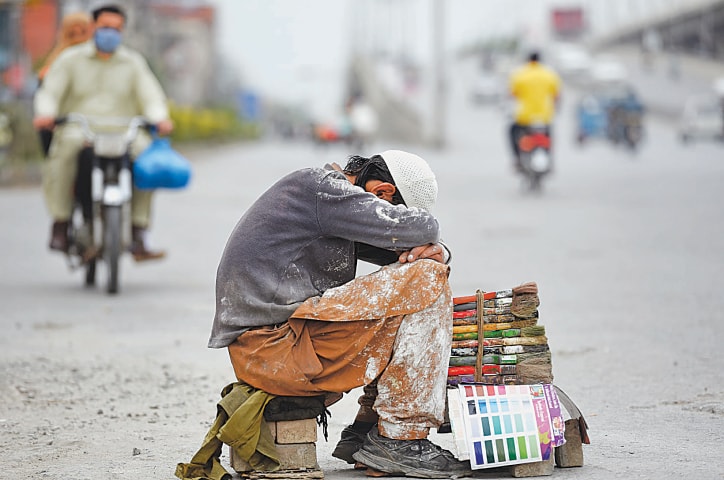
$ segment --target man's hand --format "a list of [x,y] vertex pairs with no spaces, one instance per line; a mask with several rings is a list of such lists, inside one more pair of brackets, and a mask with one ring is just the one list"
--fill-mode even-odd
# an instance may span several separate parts
[[400,255],[399,260],[400,263],[410,263],[420,259],[431,259],[444,264],[445,251],[444,247],[439,243],[437,244],[429,244],[415,247],[409,251],[405,251]]
[[174,127],[173,123],[170,119],[166,119],[159,122],[156,126],[158,135],[163,136],[168,135],[172,132]]
[[55,125],[55,118],[51,116],[41,116],[33,118],[33,125],[35,129],[40,130],[52,130]]

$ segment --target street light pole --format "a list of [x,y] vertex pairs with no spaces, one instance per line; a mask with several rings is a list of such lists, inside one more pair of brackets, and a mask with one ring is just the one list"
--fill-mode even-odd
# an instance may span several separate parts
[[433,0],[433,50],[434,54],[433,67],[433,122],[432,143],[435,148],[441,149],[445,147],[446,141],[446,93],[444,60],[445,42],[445,33],[444,29],[445,21],[445,14],[444,0]]

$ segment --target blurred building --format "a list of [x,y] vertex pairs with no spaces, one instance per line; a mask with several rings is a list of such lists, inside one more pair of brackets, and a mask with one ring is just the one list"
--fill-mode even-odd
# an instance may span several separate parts
[[33,62],[44,56],[52,48],[55,38],[57,11],[57,3],[32,0],[25,1],[19,0],[0,0],[0,103],[11,99],[26,96],[32,89],[32,78]]
[[595,45],[603,46],[624,43],[638,43],[645,49],[678,51],[724,61],[724,0],[609,0],[605,2],[588,0],[583,3],[589,13]]
[[138,38],[137,49],[146,53],[160,79],[164,85],[167,95],[180,105],[201,106],[209,103],[214,93],[214,75],[218,68],[215,64],[216,52],[215,40],[214,7],[200,1],[164,1],[134,0],[134,31]]
[[[143,53],[171,99],[178,104],[196,107],[219,101],[218,91],[230,91],[228,74],[223,76],[220,59],[216,53],[215,8],[203,0],[124,0],[116,3],[126,10],[128,19],[124,42]],[[87,11],[113,1],[82,0],[0,0],[0,72],[2,76],[0,99],[10,96],[16,98],[33,89],[35,70],[54,45],[62,15],[76,11]],[[224,84],[218,87],[216,79]]]

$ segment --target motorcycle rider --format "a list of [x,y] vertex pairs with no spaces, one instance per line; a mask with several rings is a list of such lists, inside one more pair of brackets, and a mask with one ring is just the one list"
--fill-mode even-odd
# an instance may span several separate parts
[[519,139],[531,125],[544,123],[547,136],[550,136],[550,127],[555,115],[555,109],[559,99],[561,80],[557,73],[540,62],[540,55],[538,51],[533,51],[529,54],[527,63],[514,71],[511,75],[509,81],[509,87],[510,93],[516,101],[514,120],[510,128],[510,138],[516,170],[520,171],[522,167],[520,162]]
[[[74,12],[65,15],[62,19],[57,42],[46,58],[44,63],[38,72],[38,81],[41,86],[44,77],[55,59],[59,56],[62,51],[71,46],[86,42],[92,37],[92,20],[90,15],[85,12]],[[47,157],[52,137],[52,130],[46,129],[40,129],[39,133],[44,155]]]
[[[129,117],[142,115],[157,126],[158,135],[167,135],[173,130],[165,95],[160,84],[141,54],[121,44],[126,20],[126,13],[117,5],[104,5],[92,11],[94,35],[91,41],[69,48],[62,52],[49,69],[34,99],[35,117],[33,123],[36,129],[53,128],[56,117],[75,112],[92,117]],[[67,251],[69,246],[67,231],[73,203],[73,186],[77,169],[77,157],[84,145],[84,138],[79,125],[65,124],[56,129],[43,175],[43,187],[46,204],[53,221],[49,247],[53,250]],[[152,192],[134,188],[131,205],[132,240],[131,253],[136,261],[162,258],[166,252],[148,250],[145,235],[149,224]],[[134,157],[150,144],[150,137],[142,131],[131,146]]]

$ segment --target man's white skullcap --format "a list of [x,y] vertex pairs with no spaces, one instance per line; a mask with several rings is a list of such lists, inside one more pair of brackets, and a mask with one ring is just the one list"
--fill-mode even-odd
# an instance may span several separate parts
[[435,175],[426,161],[415,154],[399,150],[387,150],[380,154],[384,160],[406,205],[410,207],[417,207],[430,212],[437,200],[438,187]]

